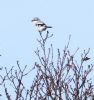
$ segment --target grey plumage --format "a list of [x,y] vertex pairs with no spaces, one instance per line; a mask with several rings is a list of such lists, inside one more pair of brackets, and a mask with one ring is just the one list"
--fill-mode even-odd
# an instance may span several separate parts
[[53,28],[50,26],[48,26],[38,18],[36,16],[32,21],[32,22],[36,27],[37,25],[37,30],[40,32],[44,31],[48,28]]

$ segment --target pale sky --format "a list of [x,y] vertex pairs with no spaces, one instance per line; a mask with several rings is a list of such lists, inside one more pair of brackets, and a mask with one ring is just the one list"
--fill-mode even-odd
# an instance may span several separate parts
[[31,21],[34,17],[38,17],[42,20],[49,25],[53,27],[53,28],[49,30],[49,32],[54,34],[54,35],[49,43],[49,44],[52,43],[55,50],[58,48],[60,48],[62,50],[67,42],[69,34],[73,35],[72,36],[70,45],[70,49],[73,53],[79,46],[80,50],[77,52],[81,52],[79,54],[85,49],[91,48],[90,55],[91,58],[94,59],[94,44],[93,46],[94,38],[94,0],[0,0],[0,52],[2,56],[1,58],[0,56],[0,65],[5,67],[5,66],[10,68],[12,66],[16,66],[16,61],[19,60],[22,66],[27,65],[31,67],[32,67],[36,59],[34,52],[38,46],[36,39],[39,38],[39,34],[36,30],[36,28],[32,25]]

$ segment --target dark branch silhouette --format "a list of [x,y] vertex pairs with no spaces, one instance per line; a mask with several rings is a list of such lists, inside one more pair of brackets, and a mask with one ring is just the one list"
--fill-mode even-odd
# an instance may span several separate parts
[[[15,67],[11,67],[11,69],[9,69],[6,67],[1,69],[0,71],[4,70],[5,71],[5,75],[0,75],[0,86],[4,87],[6,98],[8,100],[14,100],[11,98],[15,98],[15,100],[87,100],[91,98],[93,100],[94,100],[94,86],[91,78],[89,78],[90,73],[93,71],[93,66],[94,65],[86,63],[90,60],[89,54],[90,48],[88,50],[84,50],[82,54],[81,53],[81,58],[76,59],[75,60],[76,55],[79,50],[79,47],[73,54],[69,49],[69,48],[71,36],[70,34],[68,42],[67,44],[63,50],[57,49],[57,58],[54,54],[53,48],[53,44],[50,44],[50,47],[47,48],[46,45],[48,41],[48,39],[52,38],[53,34],[50,34],[48,30],[45,34],[41,33],[42,32],[39,33],[40,37],[36,40],[39,44],[36,51],[35,52],[37,58],[38,56],[38,61],[35,61],[35,63],[31,70],[27,71],[26,70],[28,66],[26,65],[23,69],[17,60],[17,68],[19,68],[15,70]],[[31,83],[27,83],[31,85],[30,88],[27,89],[25,85],[24,86],[23,78],[28,76],[28,74],[32,73],[32,70],[34,70],[37,72],[34,79]],[[12,97],[8,89],[7,84],[12,84],[10,85],[9,85],[15,95]],[[80,62],[76,61],[80,59]],[[3,96],[1,92],[0,95],[1,96]],[[27,78],[33,78],[31,77],[33,76],[29,77]]]

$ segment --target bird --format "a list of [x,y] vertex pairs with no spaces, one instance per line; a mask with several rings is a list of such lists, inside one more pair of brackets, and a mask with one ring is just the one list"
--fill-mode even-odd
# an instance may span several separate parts
[[90,59],[89,57],[85,57],[81,59],[84,61],[86,61]]
[[41,32],[46,31],[47,28],[53,28],[50,26],[48,26],[42,21],[37,17],[34,18],[30,21],[36,26],[38,31]]

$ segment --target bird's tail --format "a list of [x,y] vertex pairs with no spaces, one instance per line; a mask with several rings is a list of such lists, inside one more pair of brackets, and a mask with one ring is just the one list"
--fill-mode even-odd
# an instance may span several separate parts
[[51,26],[47,26],[47,28],[53,28]]

